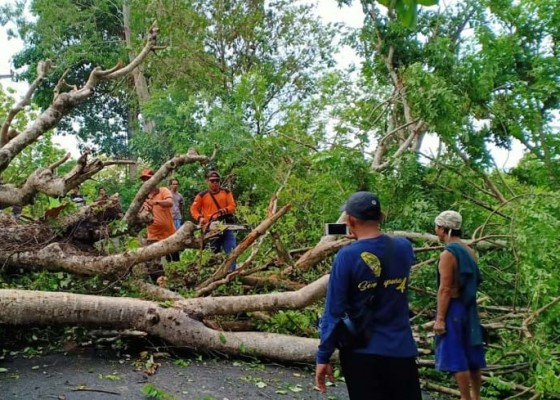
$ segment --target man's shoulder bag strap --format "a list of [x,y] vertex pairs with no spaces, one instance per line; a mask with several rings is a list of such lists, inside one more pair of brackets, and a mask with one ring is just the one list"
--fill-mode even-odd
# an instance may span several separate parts
[[[233,224],[237,222],[234,215],[229,213],[219,215],[218,219],[226,223],[227,224]],[[218,203],[212,192],[209,190],[208,192],[210,195],[218,210],[218,211],[222,209]],[[219,190],[223,190],[227,191],[226,189],[221,189]]]
[[211,191],[208,191],[208,192],[210,195],[212,199],[218,210],[222,209],[221,208],[216,199]]

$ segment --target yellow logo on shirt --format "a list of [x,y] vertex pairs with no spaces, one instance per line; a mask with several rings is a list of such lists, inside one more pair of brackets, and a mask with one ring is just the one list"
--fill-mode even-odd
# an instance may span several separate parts
[[[373,254],[368,252],[362,252],[360,255],[362,259],[371,270],[377,279],[381,274],[381,262],[379,258]],[[400,277],[402,278],[386,279],[381,282],[384,288],[393,287],[398,291],[402,293],[406,292],[407,284],[407,277]],[[363,291],[370,289],[374,289],[378,285],[378,281],[363,281],[358,284],[358,290]]]
[[399,290],[402,293],[404,293],[407,287],[407,277],[402,277],[404,278],[398,278],[386,280],[382,283],[386,289],[388,286],[396,286],[395,290]]
[[361,256],[361,258],[372,271],[375,276],[379,277],[381,273],[381,263],[378,257],[371,253],[367,252],[362,252],[360,256]]

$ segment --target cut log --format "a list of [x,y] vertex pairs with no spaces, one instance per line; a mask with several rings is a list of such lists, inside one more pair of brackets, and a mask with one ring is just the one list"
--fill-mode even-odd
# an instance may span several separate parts
[[[293,362],[313,362],[319,340],[276,334],[253,332],[221,332],[208,328],[201,322],[189,316],[182,307],[165,308],[154,302],[129,298],[120,298],[62,293],[3,289],[0,293],[0,324],[19,325],[80,325],[96,327],[109,327],[113,329],[130,329],[144,332],[161,338],[176,346],[187,348],[200,352],[215,351],[227,354],[239,355],[243,354]],[[254,306],[255,300],[248,302]]]

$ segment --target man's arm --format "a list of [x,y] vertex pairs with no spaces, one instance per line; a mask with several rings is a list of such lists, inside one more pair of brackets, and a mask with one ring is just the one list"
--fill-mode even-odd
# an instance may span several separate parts
[[336,347],[336,327],[346,311],[349,282],[348,268],[344,268],[344,256],[340,252],[335,258],[328,285],[325,308],[320,325],[320,342],[316,358],[316,367],[315,386],[321,393],[325,393],[326,389],[326,378],[334,382],[333,370],[329,362],[330,358]]
[[201,213],[202,200],[201,196],[197,194],[191,206],[190,207],[190,212],[194,220],[194,221],[198,222],[202,214]]
[[226,206],[225,208],[227,212],[227,214],[234,214],[236,208],[236,204],[231,191],[228,191],[226,197]]
[[154,205],[158,205],[165,208],[169,208],[173,206],[173,198],[172,194],[170,190],[166,188],[160,188],[160,192],[162,199],[158,200],[152,200],[152,204]]
[[154,205],[158,205],[165,208],[169,208],[173,206],[173,200],[169,198],[161,200],[159,200],[152,201],[152,202]]
[[456,260],[452,253],[446,250],[441,253],[438,266],[440,277],[439,287],[437,297],[437,308],[436,321],[434,325],[434,332],[438,335],[444,334],[446,331],[445,319],[451,297],[454,275],[453,271],[454,271]]
[[335,258],[328,285],[324,311],[320,325],[320,342],[317,354],[317,363],[324,364],[328,362],[336,346],[335,328],[344,315],[347,309],[349,280],[348,269],[344,265],[344,255],[339,253]]

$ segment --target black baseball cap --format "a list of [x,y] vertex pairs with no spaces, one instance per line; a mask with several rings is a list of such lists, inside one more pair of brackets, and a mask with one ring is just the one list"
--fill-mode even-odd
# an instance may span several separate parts
[[382,216],[380,200],[376,195],[370,192],[362,191],[353,194],[349,197],[345,205],[340,209],[350,215],[361,220],[380,220]]

